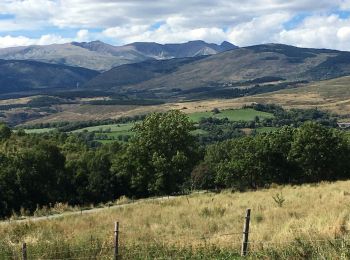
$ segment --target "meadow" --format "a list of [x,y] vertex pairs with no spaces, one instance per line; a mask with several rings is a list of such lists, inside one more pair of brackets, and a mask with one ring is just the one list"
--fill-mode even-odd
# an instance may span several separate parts
[[37,134],[50,132],[55,130],[55,128],[39,128],[35,129],[24,129],[25,133],[30,134]]
[[131,123],[120,124],[102,125],[83,128],[71,132],[73,133],[84,132],[84,131],[91,132],[121,132],[130,131],[132,127],[133,127],[135,123],[133,122],[129,122]]
[[201,118],[207,118],[211,117],[219,119],[223,119],[226,118],[230,121],[252,121],[257,117],[262,118],[260,119],[267,118],[272,118],[273,116],[272,114],[264,112],[258,111],[249,108],[247,109],[229,109],[220,111],[220,113],[208,112],[197,112],[189,114],[188,113],[189,118],[195,122],[199,122]]
[[[188,115],[191,120],[197,123],[203,118],[207,118],[211,117],[219,119],[227,118],[228,120],[233,122],[238,121],[251,121],[258,117],[261,119],[266,118],[271,118],[274,116],[269,113],[258,111],[249,108],[247,109],[228,109],[220,111],[220,113],[214,113],[210,111],[189,113]],[[135,122],[131,122],[129,123],[125,123],[106,125],[102,125],[87,127],[79,129],[72,131],[72,133],[89,132],[98,132],[103,133],[110,137],[118,138],[118,136],[123,135],[130,135],[132,127],[134,126]],[[49,132],[55,130],[55,128],[39,128],[37,129],[25,129],[25,133],[42,133]]]
[[[244,218],[247,207],[252,209],[249,242],[249,258],[272,259],[338,259],[350,257],[349,231],[350,227],[350,181],[341,181],[333,183],[307,184],[299,186],[278,186],[273,184],[271,188],[247,192],[235,192],[227,190],[220,193],[202,192],[183,196],[160,199],[148,199],[116,208],[108,208],[94,213],[62,216],[55,219],[14,223],[1,223],[0,228],[0,258],[17,255],[23,242],[27,242],[29,259],[42,259],[51,258],[60,259],[72,257],[94,257],[98,259],[109,259],[112,255],[113,231],[115,221],[120,221],[120,251],[121,259],[238,259]],[[127,198],[123,198],[116,203],[130,202]]]

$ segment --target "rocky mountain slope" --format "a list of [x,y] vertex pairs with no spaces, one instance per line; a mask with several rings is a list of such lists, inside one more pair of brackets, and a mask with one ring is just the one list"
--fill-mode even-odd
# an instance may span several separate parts
[[[199,59],[181,63],[174,68],[152,76],[153,77],[140,76],[140,73],[146,73],[147,69],[140,70],[140,66],[147,68],[145,63],[138,65],[116,67],[111,70],[100,75],[91,81],[87,83],[86,87],[113,88],[119,88],[123,87],[140,90],[156,90],[160,89],[167,90],[178,88],[185,90],[204,87],[234,86],[248,82],[259,83],[265,79],[278,79],[284,81],[314,81],[327,79],[350,75],[350,53],[332,50],[299,48],[291,46],[279,44],[264,44],[224,52]],[[161,70],[169,65],[171,61],[157,61],[150,63],[153,70]],[[123,82],[119,78],[126,74],[129,80]]]
[[134,43],[122,46],[115,46],[98,41],[92,42],[85,42],[81,43],[75,42],[63,44],[56,44],[44,46],[37,46],[19,47],[0,49],[0,59],[13,60],[32,60],[56,64],[60,64],[86,68],[94,70],[105,71],[120,65],[139,62],[151,59],[167,59],[174,58],[193,57],[203,55],[209,55],[237,48],[236,46],[225,41],[220,45],[207,43],[203,41],[194,41],[178,44],[161,44],[145,42]]

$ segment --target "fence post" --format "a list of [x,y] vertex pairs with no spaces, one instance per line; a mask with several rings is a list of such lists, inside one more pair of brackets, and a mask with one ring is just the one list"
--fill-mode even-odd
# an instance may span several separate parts
[[118,249],[119,243],[119,222],[115,222],[114,235],[114,260],[118,260],[119,257],[118,256],[119,252],[118,251],[119,247]]
[[22,260],[27,260],[27,247],[26,243],[23,243],[22,246]]
[[246,215],[245,220],[243,231],[242,245],[241,250],[241,256],[245,256],[247,255],[248,247],[248,241],[249,231],[250,217],[251,209],[247,209],[246,211]]

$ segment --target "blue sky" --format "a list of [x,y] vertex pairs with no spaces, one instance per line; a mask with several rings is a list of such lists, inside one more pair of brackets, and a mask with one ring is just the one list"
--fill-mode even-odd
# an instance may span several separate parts
[[0,0],[0,48],[25,45],[64,43],[74,41],[84,41],[101,40],[116,45],[120,45],[137,41],[153,41],[162,43],[179,42],[185,42],[191,40],[202,40],[218,43],[226,40],[240,46],[244,46],[272,42],[288,44],[305,47],[314,47],[350,50],[350,0],[248,0],[244,1],[232,0],[106,0]]

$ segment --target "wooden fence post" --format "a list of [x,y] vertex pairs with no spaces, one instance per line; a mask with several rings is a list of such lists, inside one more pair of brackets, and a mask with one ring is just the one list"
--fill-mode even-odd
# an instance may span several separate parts
[[248,241],[249,231],[250,217],[251,209],[247,209],[246,214],[244,226],[243,231],[242,245],[241,250],[241,256],[245,256],[247,255],[248,247]]
[[118,260],[119,256],[118,258],[119,251],[118,253],[119,249],[118,251],[119,243],[119,222],[115,222],[114,235],[114,260]]
[[23,243],[22,246],[22,260],[27,260],[27,247],[26,243]]

